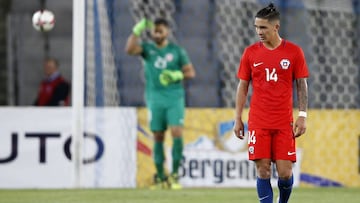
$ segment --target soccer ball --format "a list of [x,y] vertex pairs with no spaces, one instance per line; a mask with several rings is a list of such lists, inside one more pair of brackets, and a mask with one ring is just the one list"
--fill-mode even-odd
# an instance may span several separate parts
[[47,32],[53,29],[53,28],[55,24],[55,17],[53,13],[51,11],[47,10],[41,10],[37,11],[33,14],[32,19],[33,27],[38,31]]

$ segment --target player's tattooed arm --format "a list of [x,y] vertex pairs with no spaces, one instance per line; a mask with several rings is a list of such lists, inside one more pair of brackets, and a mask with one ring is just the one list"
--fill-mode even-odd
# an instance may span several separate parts
[[[298,137],[305,133],[306,129],[306,113],[308,102],[308,92],[306,78],[298,78],[300,79],[296,79],[297,92],[299,111],[299,115],[297,118],[293,127],[295,137]],[[302,114],[302,115],[300,114],[301,112]]]
[[300,79],[296,79],[297,91],[297,97],[298,101],[299,111],[307,111],[308,101],[308,91],[307,82],[306,78],[298,78]]

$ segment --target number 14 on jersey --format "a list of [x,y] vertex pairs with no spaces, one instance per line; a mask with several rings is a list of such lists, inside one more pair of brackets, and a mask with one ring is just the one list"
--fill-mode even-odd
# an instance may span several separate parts
[[268,81],[268,82],[272,80],[276,82],[277,82],[278,78],[276,71],[276,70],[274,67],[271,71],[271,73],[269,68],[265,68],[266,74],[266,81]]

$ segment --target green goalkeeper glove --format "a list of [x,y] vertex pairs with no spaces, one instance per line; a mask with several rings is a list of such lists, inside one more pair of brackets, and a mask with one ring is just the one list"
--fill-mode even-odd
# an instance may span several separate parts
[[134,35],[138,37],[140,36],[143,31],[149,28],[153,28],[154,27],[154,23],[152,21],[145,18],[144,18],[136,24],[133,28],[133,30],[132,30]]
[[173,70],[173,71],[164,69],[166,70],[163,70],[159,77],[160,83],[164,86],[166,86],[170,84],[184,79],[184,75],[182,71],[178,70]]

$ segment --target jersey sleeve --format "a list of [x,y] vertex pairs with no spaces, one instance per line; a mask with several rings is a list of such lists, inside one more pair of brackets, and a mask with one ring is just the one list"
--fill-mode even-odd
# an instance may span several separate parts
[[302,78],[307,78],[309,75],[308,68],[306,63],[304,54],[302,49],[299,47],[297,54],[296,60],[297,59],[295,68],[294,69],[294,77],[295,79]]
[[251,66],[249,62],[249,52],[248,48],[246,48],[241,58],[240,63],[238,70],[237,76],[238,78],[243,80],[250,81],[251,77]]
[[190,64],[190,60],[188,55],[185,49],[181,48],[179,48],[179,63],[180,67],[183,67],[185,65]]

